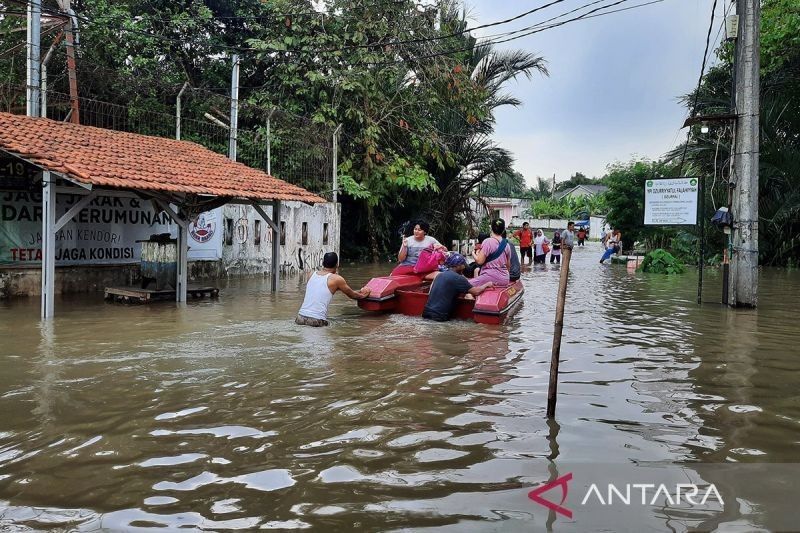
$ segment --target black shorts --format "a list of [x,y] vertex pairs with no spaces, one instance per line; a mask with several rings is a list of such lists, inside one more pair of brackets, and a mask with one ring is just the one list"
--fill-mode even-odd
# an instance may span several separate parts
[[533,256],[532,247],[521,247],[520,249],[521,259],[523,259],[527,256],[527,257],[532,258]]

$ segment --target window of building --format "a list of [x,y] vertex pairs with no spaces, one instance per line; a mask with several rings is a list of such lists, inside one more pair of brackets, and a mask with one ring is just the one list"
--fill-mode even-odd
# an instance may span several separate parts
[[225,218],[224,235],[224,239],[225,245],[233,245],[234,222],[232,218]]
[[329,228],[329,224],[324,222],[323,227],[323,245],[328,245],[329,239],[329,232],[328,234]]
[[301,228],[301,241],[302,245],[308,245],[308,226],[307,222],[303,222]]
[[254,227],[254,242],[255,246],[260,246],[261,242],[261,220],[255,220]]
[[280,245],[285,245],[286,243],[286,229],[285,222],[281,220],[280,225]]

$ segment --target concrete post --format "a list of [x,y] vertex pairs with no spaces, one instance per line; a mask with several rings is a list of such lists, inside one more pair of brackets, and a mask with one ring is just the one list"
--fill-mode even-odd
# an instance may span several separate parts
[[239,84],[239,56],[235,54],[232,57],[233,67],[232,71],[231,88],[230,126],[229,135],[229,158],[235,162],[237,159],[237,147],[238,125],[238,106]]
[[734,158],[735,185],[733,202],[734,210],[733,251],[730,268],[729,305],[755,307],[757,303],[758,289],[758,208],[759,186],[759,112],[760,84],[759,35],[760,7],[759,0],[737,0],[737,12],[740,21],[735,60],[736,90],[736,111],[737,115]]
[[178,222],[177,263],[177,275],[176,298],[176,302],[186,302],[187,298],[188,268],[188,224]]
[[276,226],[277,230],[273,230],[274,232],[272,243],[272,256],[271,289],[273,292],[277,292],[279,287],[280,264],[281,212],[281,203],[278,199],[273,202],[273,207],[272,218]]
[[38,117],[40,114],[40,64],[41,16],[41,0],[29,0],[28,4],[27,19],[27,86],[26,90],[27,102],[27,116]]
[[41,319],[48,319],[54,317],[54,298],[55,288],[54,284],[55,270],[55,234],[56,212],[56,184],[49,171],[43,171],[42,176],[42,251],[41,274]]

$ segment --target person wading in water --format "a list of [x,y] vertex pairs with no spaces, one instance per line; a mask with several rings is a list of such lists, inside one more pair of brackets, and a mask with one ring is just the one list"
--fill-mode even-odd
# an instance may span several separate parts
[[333,296],[339,290],[350,298],[357,300],[369,297],[370,290],[367,286],[358,291],[353,290],[342,276],[337,274],[339,260],[337,253],[329,252],[323,256],[323,269],[318,272],[313,272],[308,278],[304,300],[296,318],[295,324],[316,327],[330,325],[327,319],[328,307]]

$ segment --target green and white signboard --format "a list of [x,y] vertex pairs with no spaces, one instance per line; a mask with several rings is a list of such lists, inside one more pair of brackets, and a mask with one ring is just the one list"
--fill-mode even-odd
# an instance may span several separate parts
[[668,179],[655,179],[647,180],[645,184],[645,212],[644,225],[696,225],[697,221],[699,182],[697,178],[670,178]]

